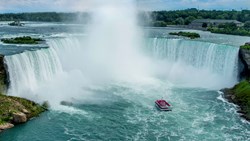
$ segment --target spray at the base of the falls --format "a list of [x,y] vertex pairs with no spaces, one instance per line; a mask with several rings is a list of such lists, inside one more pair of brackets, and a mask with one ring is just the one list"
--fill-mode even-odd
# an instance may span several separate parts
[[[142,31],[137,25],[136,9],[133,1],[125,1],[119,2],[109,2],[104,5],[96,7],[93,11],[92,16],[92,21],[87,30],[87,36],[79,37],[69,37],[54,39],[56,38],[46,40],[51,48],[30,52],[25,52],[21,54],[6,57],[10,79],[10,87],[9,94],[19,96],[35,99],[47,100],[51,103],[60,103],[60,101],[73,99],[82,100],[90,99],[95,100],[97,96],[93,96],[91,89],[102,86],[110,85],[118,83],[135,85],[138,84],[149,84],[160,81],[169,81],[184,86],[210,88],[215,89],[232,85],[237,79],[236,71],[238,49],[230,46],[207,43],[182,40],[166,39],[142,39],[143,35]],[[151,51],[151,55],[145,55],[146,51]],[[145,44],[142,42],[146,40]]]
[[81,65],[84,65],[88,75],[91,74],[95,76],[98,75],[98,79],[99,78],[105,77],[104,80],[112,79],[116,80],[127,81],[139,81],[144,78],[150,75],[150,70],[146,57],[145,59],[140,50],[142,38],[142,33],[140,29],[137,25],[136,9],[133,2],[131,1],[124,6],[122,2],[118,2],[106,5],[106,6],[96,9],[95,10],[92,16],[93,20],[88,31],[89,35],[86,40],[86,48],[82,51],[83,55],[82,59],[84,63]]

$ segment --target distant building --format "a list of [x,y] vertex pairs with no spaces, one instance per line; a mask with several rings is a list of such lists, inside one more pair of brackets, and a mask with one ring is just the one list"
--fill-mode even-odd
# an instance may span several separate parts
[[235,23],[238,27],[244,26],[244,23],[240,22],[236,20],[226,20],[210,19],[199,19],[192,21],[189,25],[189,26],[198,27],[203,27],[204,25],[209,26],[219,26],[221,24],[231,23]]

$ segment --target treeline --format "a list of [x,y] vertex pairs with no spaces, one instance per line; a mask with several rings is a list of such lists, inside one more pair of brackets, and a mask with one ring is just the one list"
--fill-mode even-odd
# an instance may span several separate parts
[[244,26],[240,27],[239,28],[236,24],[232,23],[221,24],[217,27],[213,27],[211,26],[207,28],[207,30],[213,33],[229,34],[232,35],[248,36],[250,36],[250,21],[246,21],[248,22],[245,22]]
[[157,26],[176,25],[186,25],[190,24],[193,20],[198,19],[216,19],[233,20],[237,20],[244,23],[248,21],[250,21],[250,10],[245,10],[239,11],[233,10],[229,11],[217,10],[200,10],[193,8],[184,10],[166,11],[156,11],[149,13],[141,13],[142,19],[147,20],[149,16],[151,18],[149,22],[152,26]]
[[48,12],[42,12],[40,13],[17,13],[13,14],[13,13],[0,14],[0,21],[14,21],[18,20],[23,21],[32,21],[49,22],[86,22],[88,21],[90,17],[88,13],[66,13]]
[[[140,21],[141,24],[146,25],[156,26],[177,25],[186,25],[190,24],[193,20],[198,19],[218,19],[233,20],[237,20],[244,23],[248,21],[250,21],[250,10],[245,10],[239,11],[233,10],[229,11],[217,10],[200,10],[193,8],[184,10],[167,11],[163,11],[143,12],[139,13]],[[34,21],[55,22],[62,22],[83,21],[87,22],[90,18],[90,17],[89,13],[82,12],[74,13],[67,13],[47,12],[43,12],[39,13],[19,13],[15,14],[11,13],[7,14],[0,14],[0,21],[12,21],[16,20],[25,21]]]

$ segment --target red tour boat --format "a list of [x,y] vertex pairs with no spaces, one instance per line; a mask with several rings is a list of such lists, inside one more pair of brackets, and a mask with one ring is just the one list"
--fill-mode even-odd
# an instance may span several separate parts
[[162,111],[171,111],[171,105],[167,102],[164,100],[156,100],[155,103],[157,108]]

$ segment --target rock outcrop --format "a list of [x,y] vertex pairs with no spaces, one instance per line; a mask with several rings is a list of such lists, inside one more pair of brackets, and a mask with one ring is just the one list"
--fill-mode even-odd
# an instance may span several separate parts
[[14,125],[10,123],[2,123],[4,124],[0,124],[0,132],[2,132],[4,130],[14,127]]
[[13,116],[13,122],[14,124],[18,124],[27,122],[27,118],[26,114],[25,114],[21,112],[16,112],[18,113],[13,113],[12,118]]
[[34,117],[39,116],[39,114],[45,111],[46,109],[42,106],[31,101],[23,98],[8,96],[0,94],[0,128],[1,132],[2,130],[10,128],[17,124],[25,123],[26,122],[30,119]]
[[241,48],[239,52],[239,57],[241,61],[244,66],[243,70],[240,75],[242,79],[243,78],[249,78],[250,76],[250,50]]
[[60,104],[66,106],[73,106],[73,103],[68,101],[61,101]]
[[4,62],[4,56],[2,55],[0,55],[0,93],[3,93],[5,90],[6,92],[6,90],[8,86],[7,72],[6,69]]

